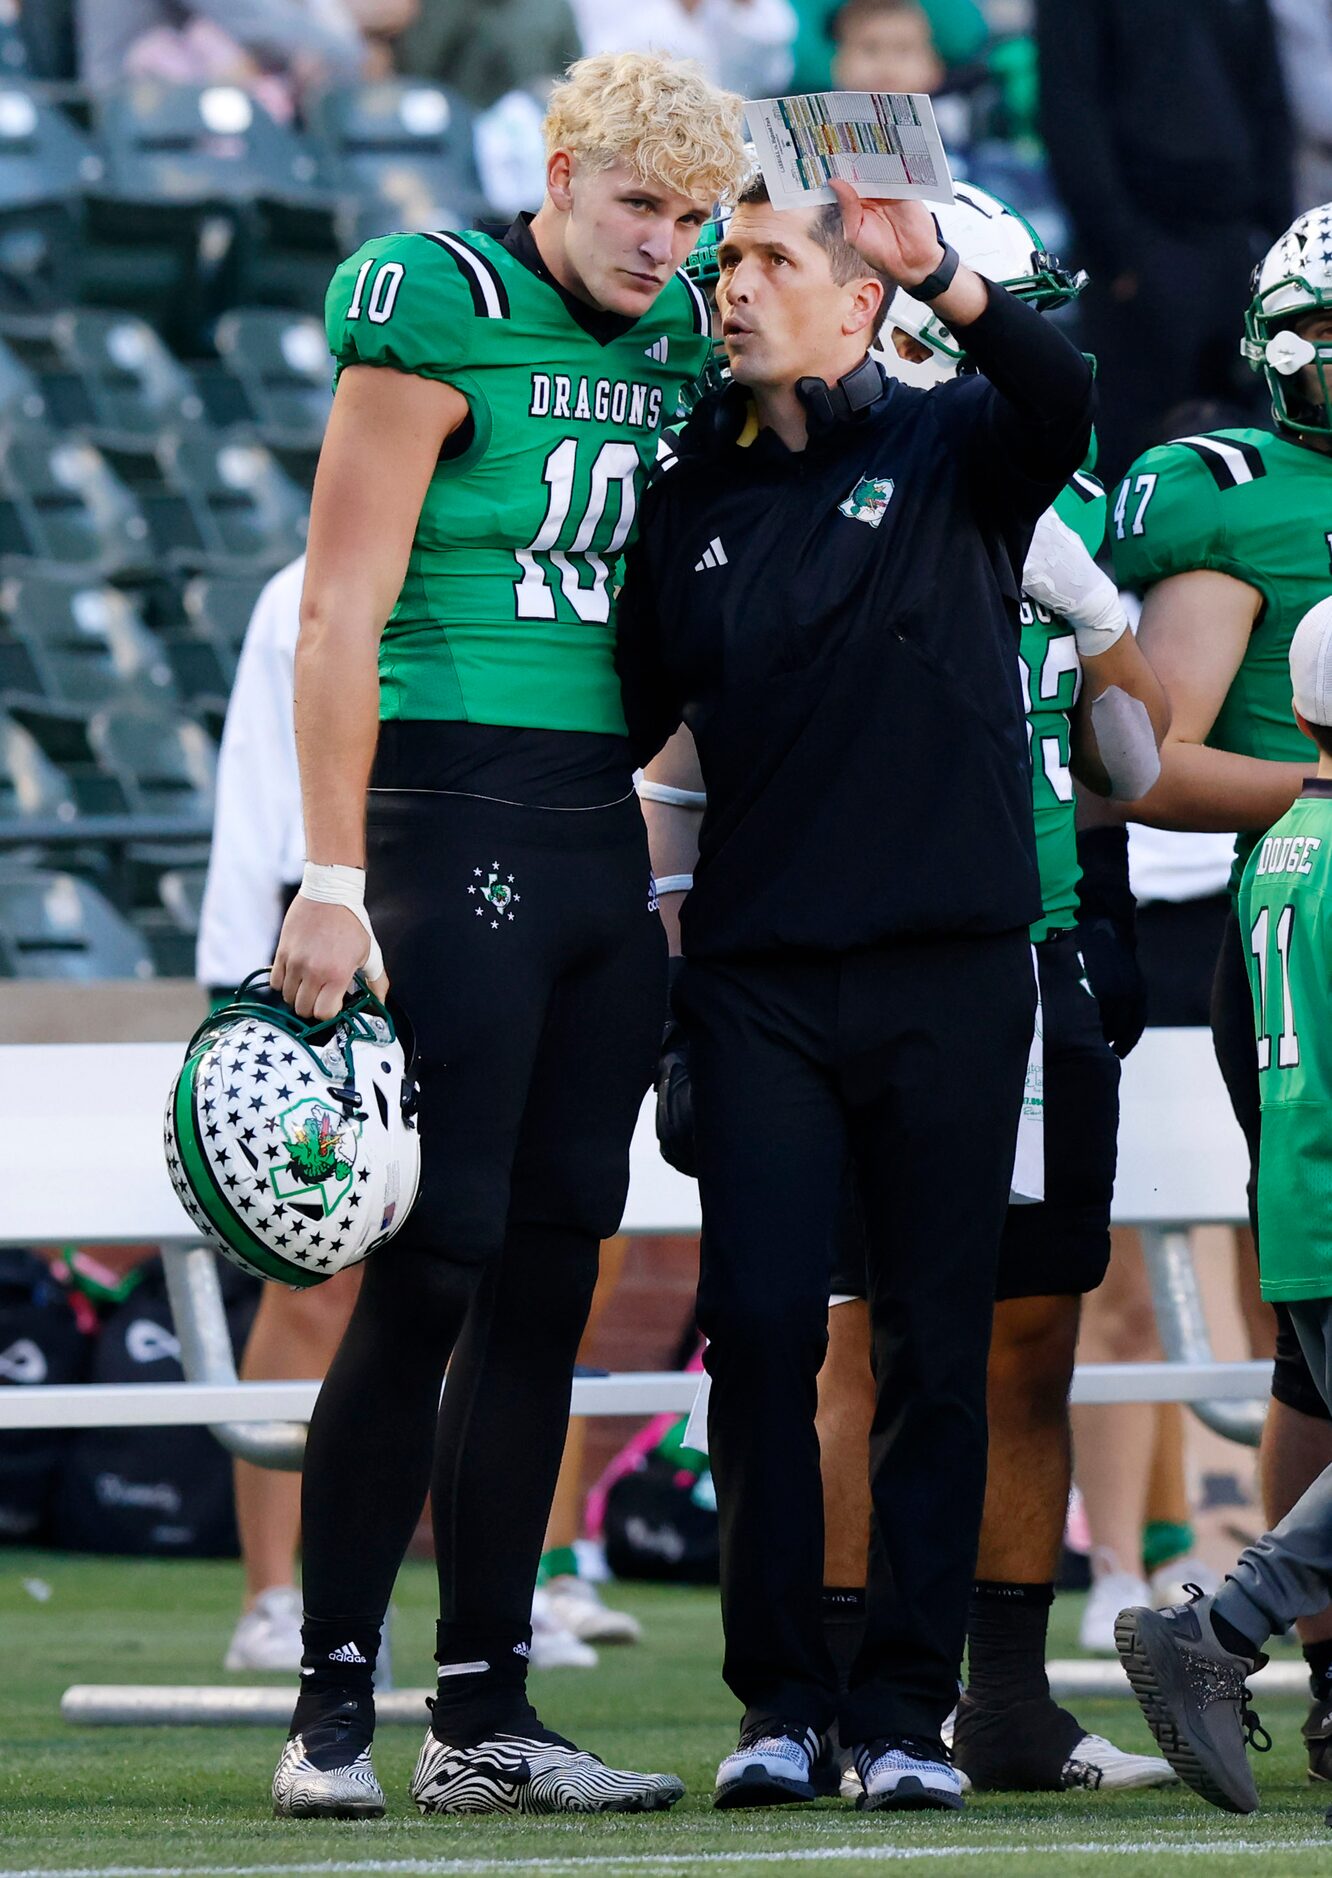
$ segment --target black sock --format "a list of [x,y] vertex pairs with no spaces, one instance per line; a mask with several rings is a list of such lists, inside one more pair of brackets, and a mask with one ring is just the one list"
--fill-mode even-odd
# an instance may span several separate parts
[[1261,1652],[1260,1647],[1213,1609],[1210,1620],[1215,1637],[1225,1649],[1254,1663]]
[[432,1709],[432,1729],[437,1737],[457,1746],[469,1746],[498,1730],[523,1732],[537,1722],[526,1696],[526,1676],[530,1652],[530,1626],[521,1631],[440,1622],[437,1626],[436,1662],[439,1666],[436,1694]]
[[825,1637],[835,1667],[838,1693],[844,1694],[849,1690],[851,1670],[861,1645],[865,1622],[866,1594],[863,1587],[840,1587],[824,1586],[822,1594],[822,1618]]
[[973,1704],[986,1708],[1000,1708],[1050,1695],[1045,1666],[1047,1626],[1054,1593],[1053,1583],[1025,1584],[978,1580],[973,1588],[968,1616],[968,1669],[967,1694]]
[[1303,1646],[1303,1655],[1309,1670],[1314,1694],[1322,1699],[1332,1693],[1332,1639]]
[[373,1687],[373,1673],[381,1638],[381,1622],[373,1617],[352,1615],[318,1618],[306,1614],[302,1626],[302,1692],[312,1694],[331,1688],[349,1689],[361,1694],[371,1694]]

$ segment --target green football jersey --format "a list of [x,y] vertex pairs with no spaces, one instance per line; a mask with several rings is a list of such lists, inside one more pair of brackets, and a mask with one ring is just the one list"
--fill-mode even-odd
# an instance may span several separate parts
[[[1024,596],[1020,604],[1020,668],[1032,760],[1034,821],[1043,913],[1030,929],[1033,942],[1073,924],[1077,918],[1080,869],[1077,853],[1074,792],[1071,771],[1071,716],[1081,690],[1082,675],[1072,625]],[[1054,509],[1094,556],[1099,549],[1105,532],[1106,496],[1097,478],[1079,470],[1055,499]]]
[[[1262,604],[1242,661],[1207,739],[1209,747],[1258,758],[1316,764],[1318,751],[1297,729],[1292,716],[1288,652],[1295,627],[1308,608],[1332,592],[1332,458],[1257,429],[1236,429],[1179,439],[1148,451],[1136,461],[1117,489],[1112,513],[1115,568],[1120,584],[1144,592],[1165,577],[1194,569],[1213,569],[1241,580],[1261,593]],[[1238,836],[1233,885],[1260,834],[1247,830]]]
[[1238,904],[1254,1001],[1262,1117],[1258,1202],[1262,1295],[1271,1301],[1332,1298],[1332,782],[1312,782],[1291,808],[1258,843],[1243,873]]
[[582,321],[557,290],[496,239],[473,233],[395,234],[368,242],[337,270],[327,296],[326,326],[338,371],[355,364],[384,366],[451,384],[468,399],[473,433],[461,453],[441,458],[423,502],[403,588],[381,639],[380,718],[462,720],[483,724],[623,735],[625,727],[614,663],[614,596],[619,562],[634,533],[639,495],[664,421],[674,413],[681,385],[696,376],[710,352],[709,312],[702,295],[681,273],[670,280],[651,309],[630,327],[589,310]]

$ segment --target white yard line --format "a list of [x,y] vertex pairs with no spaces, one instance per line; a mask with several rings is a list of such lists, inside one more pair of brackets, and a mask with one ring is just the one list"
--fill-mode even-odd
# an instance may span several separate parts
[[143,1867],[105,1866],[74,1868],[37,1867],[0,1869],[0,1878],[297,1878],[301,1875],[428,1875],[432,1878],[526,1871],[569,1874],[691,1870],[749,1863],[813,1864],[852,1860],[883,1863],[970,1857],[1007,1858],[1085,1854],[1105,1857],[1155,1855],[1231,1857],[1286,1851],[1329,1852],[1328,1836],[1311,1832],[1305,1836],[1254,1840],[1228,1838],[1186,1839],[1153,1838],[1134,1841],[1028,1840],[1018,1844],[988,1843],[908,1847],[864,1840],[836,1847],[673,1853],[633,1852],[528,1858],[375,1859],[309,1862],[286,1859],[248,1865]]

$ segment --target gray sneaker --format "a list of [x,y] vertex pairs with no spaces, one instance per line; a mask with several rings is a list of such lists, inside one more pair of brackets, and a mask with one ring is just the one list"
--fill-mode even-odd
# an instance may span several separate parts
[[1143,1606],[1122,1610],[1115,1624],[1116,1648],[1153,1734],[1171,1766],[1187,1784],[1217,1807],[1244,1814],[1257,1810],[1259,1798],[1246,1755],[1246,1744],[1265,1752],[1272,1744],[1252,1707],[1245,1679],[1268,1660],[1260,1653],[1255,1662],[1230,1652],[1217,1640],[1210,1621],[1214,1597],[1197,1593],[1190,1602],[1157,1612]]

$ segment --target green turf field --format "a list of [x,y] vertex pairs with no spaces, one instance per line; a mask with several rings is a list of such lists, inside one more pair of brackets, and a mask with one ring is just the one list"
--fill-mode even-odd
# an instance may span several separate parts
[[[1171,1878],[1240,1872],[1259,1878],[1332,1871],[1332,1834],[1322,1818],[1332,1793],[1306,1787],[1298,1736],[1301,1707],[1291,1700],[1263,1705],[1276,1748],[1258,1767],[1265,1810],[1247,1821],[1221,1815],[1181,1790],[1131,1795],[983,1796],[957,1816],[862,1817],[836,1800],[801,1809],[714,1815],[707,1800],[717,1759],[733,1744],[737,1710],[718,1679],[719,1630],[712,1593],[651,1588],[615,1591],[645,1622],[648,1640],[637,1648],[603,1651],[599,1669],[534,1675],[537,1698],[548,1720],[613,1761],[680,1772],[690,1793],[669,1816],[541,1822],[421,1819],[409,1806],[405,1790],[420,1738],[415,1727],[384,1728],[375,1753],[391,1812],[382,1822],[304,1824],[272,1820],[266,1796],[279,1734],[262,1728],[78,1729],[60,1722],[58,1697],[70,1681],[227,1682],[218,1666],[240,1594],[237,1565],[102,1561],[0,1549],[0,1660],[5,1672],[0,1727],[0,1878],[38,1872],[121,1878],[177,1873],[252,1878],[294,1870],[349,1874],[538,1872],[556,1878],[664,1878],[710,1872],[745,1878],[787,1871],[836,1878],[905,1864],[935,1874],[1035,1874],[1039,1878]],[[430,1679],[433,1573],[410,1566],[400,1586],[394,1640],[398,1683],[425,1687]],[[1132,1702],[1079,1703],[1083,1724],[1144,1749],[1150,1741]],[[1056,1606],[1056,1652],[1069,1654],[1076,1599]]]

